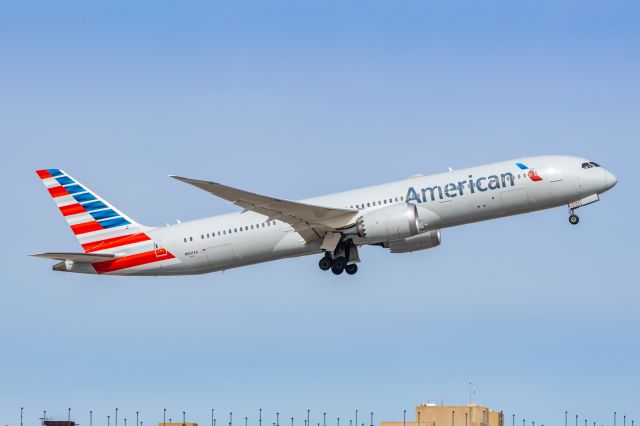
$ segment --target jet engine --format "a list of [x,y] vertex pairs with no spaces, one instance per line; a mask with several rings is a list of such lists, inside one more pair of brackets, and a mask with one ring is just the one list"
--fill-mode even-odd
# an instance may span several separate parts
[[418,216],[415,204],[397,204],[366,212],[358,218],[355,226],[351,231],[368,242],[374,243],[401,239],[415,235],[419,232]]
[[405,253],[427,249],[435,247],[441,244],[441,234],[440,230],[433,230],[421,234],[402,239],[387,242],[383,244],[384,247],[389,248],[392,253]]

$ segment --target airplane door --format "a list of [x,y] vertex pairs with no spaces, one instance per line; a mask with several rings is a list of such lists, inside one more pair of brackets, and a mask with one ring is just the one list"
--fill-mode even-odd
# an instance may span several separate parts
[[155,240],[154,243],[154,251],[156,258],[159,258],[167,256],[167,250],[165,246],[164,245],[163,240]]
[[552,163],[548,165],[547,172],[548,177],[551,183],[552,182],[559,182],[563,180],[563,172],[561,167],[556,164]]

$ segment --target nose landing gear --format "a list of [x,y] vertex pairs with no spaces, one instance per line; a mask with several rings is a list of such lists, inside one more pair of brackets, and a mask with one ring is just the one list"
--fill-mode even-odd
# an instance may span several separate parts
[[573,225],[577,225],[579,222],[579,217],[575,214],[574,214],[573,210],[571,210],[569,218],[569,222]]

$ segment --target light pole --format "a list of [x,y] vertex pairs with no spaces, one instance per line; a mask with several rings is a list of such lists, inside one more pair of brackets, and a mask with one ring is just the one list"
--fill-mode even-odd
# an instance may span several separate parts
[[115,408],[115,426],[118,426],[118,408]]
[[575,417],[576,419],[576,426],[578,426],[578,417],[579,417],[577,413]]
[[23,426],[23,407],[21,407],[20,410],[20,426]]
[[71,408],[68,408],[68,420],[66,421],[70,422],[70,418]]
[[291,417],[291,426],[294,426],[294,417]]
[[406,426],[406,410],[407,409],[403,410],[403,426]]
[[454,426],[455,424],[454,418],[455,412],[456,411],[452,410],[452,421],[451,425]]
[[307,412],[307,426],[310,426],[310,409],[308,409]]
[[211,426],[214,426],[214,410],[216,409],[211,409]]
[[163,426],[166,426],[166,408],[164,408],[163,411]]
[[183,426],[186,426],[186,412],[184,411],[182,412],[183,416]]
[[358,426],[358,411],[356,408],[355,413],[355,426]]
[[89,415],[90,413],[89,426],[92,426],[92,410],[90,410]]
[[248,421],[248,418],[249,417],[245,416],[245,426],[249,426],[247,425]]
[[259,412],[259,426],[262,426],[262,410],[260,407]]
[[371,412],[370,414],[371,418],[371,421],[370,426],[373,426],[373,414],[375,413]]
[[136,426],[139,426],[139,411],[136,411]]
[[229,426],[232,426],[232,412],[230,412],[230,415]]
[[512,414],[512,426],[515,426],[515,414]]
[[279,412],[277,412],[276,415],[276,426],[279,426]]
[[567,422],[568,420],[568,412],[569,411],[565,410],[565,426],[568,426]]
[[337,426],[340,426],[340,419],[341,418],[337,417]]
[[326,412],[323,412],[323,426],[326,426]]
[[617,413],[618,412],[614,411],[614,426],[616,426],[616,421]]
[[110,415],[107,415],[107,419],[108,421],[107,426],[110,426]]

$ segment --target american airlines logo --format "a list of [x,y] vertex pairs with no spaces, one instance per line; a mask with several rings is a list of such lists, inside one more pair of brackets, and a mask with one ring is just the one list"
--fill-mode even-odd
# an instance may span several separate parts
[[[459,196],[463,196],[468,193],[491,191],[503,188],[515,186],[515,178],[513,173],[508,172],[497,175],[493,175],[475,178],[471,175],[468,176],[468,180],[448,183],[442,186],[438,185],[422,188],[418,191],[413,187],[408,188],[406,196],[406,201],[420,203],[448,198],[453,198]],[[544,180],[537,174],[537,172],[520,163],[515,164],[522,170],[529,170],[526,174],[530,180],[536,182]]]

